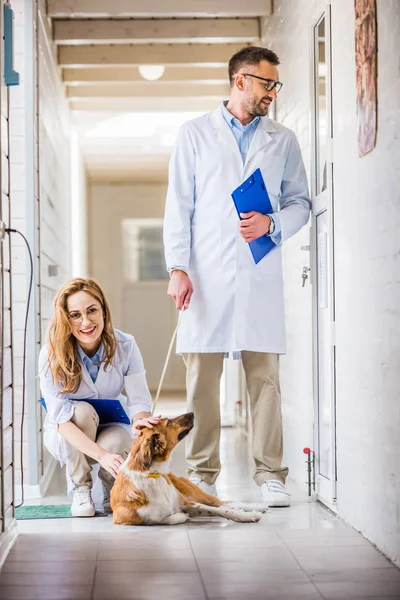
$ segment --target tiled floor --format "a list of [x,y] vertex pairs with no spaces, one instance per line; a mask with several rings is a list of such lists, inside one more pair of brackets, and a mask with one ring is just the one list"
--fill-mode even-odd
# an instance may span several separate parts
[[[381,600],[400,599],[400,571],[389,562],[360,535],[318,504],[308,502],[302,492],[292,487],[293,499],[291,508],[270,509],[260,523],[241,525],[218,520],[197,521],[174,527],[125,528],[113,525],[110,518],[48,520],[19,522],[21,535],[4,565],[0,579],[0,599],[5,600],[121,600],[128,599],[198,600],[207,598],[216,600],[279,599],[317,599],[338,600],[375,598]],[[219,481],[219,496],[258,502],[258,491],[251,479],[251,465],[245,438],[234,430],[224,429],[222,439],[224,469]],[[174,457],[173,471],[183,473],[183,456],[181,447]],[[179,407],[168,410],[163,407],[163,414],[177,414]],[[62,496],[54,496],[51,501],[66,501]]]

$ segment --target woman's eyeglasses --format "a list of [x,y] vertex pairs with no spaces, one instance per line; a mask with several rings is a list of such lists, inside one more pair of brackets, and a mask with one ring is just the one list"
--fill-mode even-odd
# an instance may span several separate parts
[[265,87],[266,91],[272,91],[275,87],[278,94],[281,89],[283,84],[281,82],[270,79],[263,78],[259,76],[253,74],[249,74],[243,73],[244,76],[252,77],[262,81],[265,82]]
[[78,312],[72,312],[68,315],[70,320],[74,323],[79,323],[83,322],[85,314],[87,319],[91,321],[96,321],[100,318],[101,310],[97,307],[91,307],[82,313]]

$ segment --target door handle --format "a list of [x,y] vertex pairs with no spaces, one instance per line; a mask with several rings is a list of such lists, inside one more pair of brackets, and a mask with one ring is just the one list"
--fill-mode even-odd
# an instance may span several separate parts
[[306,280],[309,278],[308,273],[310,270],[311,269],[307,266],[303,266],[302,273],[301,278],[302,276],[302,287],[305,287]]

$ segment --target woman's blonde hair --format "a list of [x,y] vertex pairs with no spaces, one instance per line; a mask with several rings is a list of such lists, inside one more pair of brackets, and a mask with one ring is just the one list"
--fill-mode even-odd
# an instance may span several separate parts
[[112,323],[110,307],[103,291],[97,282],[92,279],[75,278],[67,282],[60,288],[53,301],[53,314],[47,332],[48,356],[48,364],[55,383],[60,386],[61,393],[76,393],[81,383],[82,377],[82,368],[78,359],[77,342],[72,332],[67,306],[67,301],[70,296],[78,292],[83,291],[89,294],[100,303],[103,312],[104,328],[101,337],[104,351],[102,361],[105,371],[111,364],[116,351],[117,343]]

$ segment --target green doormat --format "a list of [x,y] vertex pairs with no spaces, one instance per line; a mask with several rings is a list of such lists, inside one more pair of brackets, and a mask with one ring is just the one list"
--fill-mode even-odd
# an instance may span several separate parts
[[66,504],[64,505],[40,505],[22,506],[16,509],[16,520],[34,519],[72,518],[71,511],[71,505]]
[[[71,505],[67,504],[63,505],[46,505],[22,506],[16,509],[16,520],[41,519],[50,519],[69,518],[73,518],[71,514]],[[96,511],[95,517],[108,517],[105,513]]]

